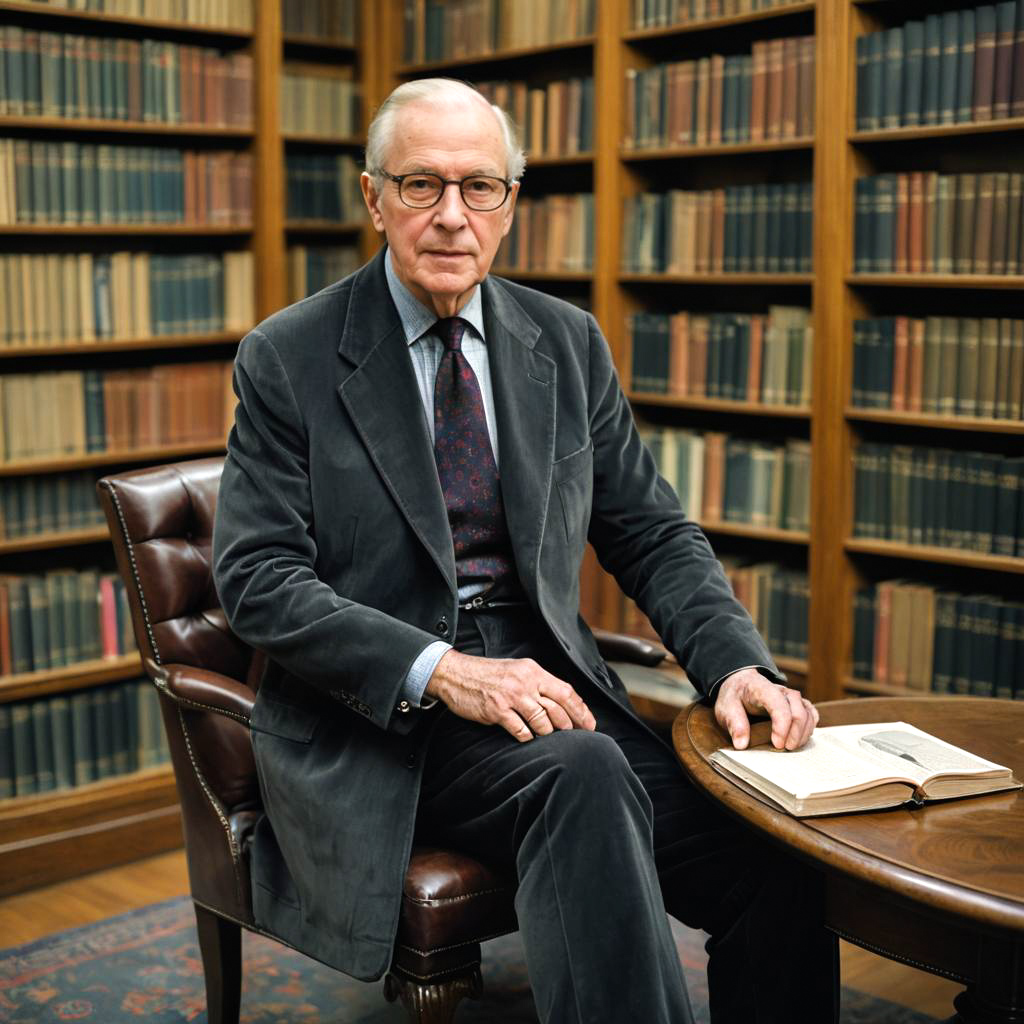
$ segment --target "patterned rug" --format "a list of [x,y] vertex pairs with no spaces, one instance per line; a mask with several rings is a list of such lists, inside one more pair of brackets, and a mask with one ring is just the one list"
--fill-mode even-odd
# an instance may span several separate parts
[[[65,1021],[85,1021],[94,1024],[125,1024],[142,1020],[157,1024],[206,1021],[202,974],[190,901],[178,899],[0,952],[0,1021],[10,1024],[48,1024]],[[405,1024],[404,1011],[383,999],[381,983],[368,984],[354,981],[265,938],[245,933],[241,1022],[253,1024]],[[480,1001],[463,1001],[457,1015],[458,1024],[537,1024],[518,936],[508,936],[484,944],[484,995]],[[934,1019],[844,987],[842,1024],[932,1024]],[[708,1022],[705,959],[701,934],[673,925],[698,1023]]]

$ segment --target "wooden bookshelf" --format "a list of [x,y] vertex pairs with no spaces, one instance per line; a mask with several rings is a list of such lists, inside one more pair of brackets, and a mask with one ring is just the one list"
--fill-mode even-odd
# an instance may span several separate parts
[[741,155],[813,150],[814,137],[803,136],[785,140],[767,140],[755,142],[724,143],[656,148],[623,147],[620,151],[621,159],[628,163],[650,161],[694,159],[705,157],[724,157]]
[[806,545],[810,543],[810,533],[806,532],[734,522],[706,520],[702,519],[700,525],[705,532],[711,535],[742,537],[795,545]]
[[995,120],[966,122],[943,125],[889,128],[872,131],[859,130],[851,133],[848,139],[853,145],[895,142],[911,142],[927,140],[939,140],[974,135],[986,135],[1024,132],[1024,117],[1014,117]]
[[817,5],[813,0],[799,0],[799,2],[787,3],[764,9],[742,13],[686,22],[654,28],[630,29],[624,33],[625,40],[632,43],[669,38],[679,35],[686,35],[732,28],[762,21],[782,18],[798,14],[808,14],[814,12]]
[[939,430],[985,433],[1005,435],[1024,435],[1024,421],[1003,419],[973,417],[960,415],[942,416],[935,414],[925,414],[875,409],[865,409],[849,405],[846,410],[846,418],[853,422],[868,422],[888,424],[906,427],[920,427]]
[[1020,275],[928,274],[901,274],[860,273],[849,275],[846,282],[855,287],[907,288],[996,290],[1007,290],[1018,291],[1024,288],[1024,276]]
[[814,283],[814,275],[802,273],[760,273],[730,272],[724,273],[682,274],[664,273],[620,273],[618,277],[621,284],[669,285],[728,285],[809,286]]
[[[177,798],[169,765],[92,783],[83,787],[0,801],[0,891],[11,892],[180,845],[181,836]],[[257,200],[250,223],[115,223],[83,224],[17,223],[0,226],[0,248],[5,252],[110,251],[113,245],[150,252],[231,251],[253,246],[254,229],[266,219]],[[115,119],[4,114],[0,116],[0,134],[152,146],[253,151],[259,139],[259,123],[247,128]],[[69,356],[79,368],[95,358],[102,368],[120,368],[119,354],[133,367],[159,364],[167,353],[182,350],[223,358],[225,346],[237,345],[241,332],[221,330],[189,335],[140,336],[89,341],[67,338],[0,347],[2,372],[60,370]],[[15,24],[27,29],[137,40],[151,38],[230,51],[256,48],[256,30],[128,17],[26,3],[0,2],[0,24]],[[145,674],[138,653],[0,677],[0,704],[29,701],[135,679]],[[0,573],[44,570],[54,566],[108,565],[106,527],[98,526],[0,540]],[[224,451],[222,439],[56,458],[19,460],[0,464],[0,481],[81,469],[152,464]]]
[[812,410],[808,407],[706,398],[700,398],[670,394],[664,394],[629,390],[626,395],[634,405],[645,406],[659,406],[700,411],[734,413],[750,416],[762,416],[801,420],[809,419]]
[[405,64],[398,67],[394,73],[401,78],[412,78],[427,77],[435,72],[461,68],[483,68],[490,65],[499,65],[511,62],[524,62],[561,53],[585,50],[594,46],[596,39],[593,35],[552,42],[542,45],[468,55],[452,59],[413,64]]
[[851,553],[866,554],[884,557],[918,561],[1007,573],[1024,574],[1024,558],[981,553],[958,549],[900,543],[889,541],[853,537],[844,542],[845,550]]
[[139,653],[133,654],[87,661],[55,669],[5,676],[0,676],[0,703],[32,698],[93,687],[112,682],[141,677],[144,673]]

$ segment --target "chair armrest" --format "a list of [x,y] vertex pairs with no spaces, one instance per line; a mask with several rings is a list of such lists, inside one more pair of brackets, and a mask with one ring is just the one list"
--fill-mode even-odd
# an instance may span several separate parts
[[187,707],[209,711],[234,719],[249,727],[254,702],[254,693],[246,684],[218,673],[182,664],[159,665],[146,658],[146,667],[157,688],[175,702]]
[[641,638],[594,628],[593,633],[600,653],[604,659],[630,662],[651,667],[655,666],[663,661],[667,653],[663,647]]

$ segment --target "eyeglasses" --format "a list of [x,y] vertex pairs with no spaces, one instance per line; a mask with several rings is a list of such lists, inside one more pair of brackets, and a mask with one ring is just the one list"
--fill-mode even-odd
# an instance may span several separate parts
[[447,186],[451,184],[457,185],[463,200],[468,207],[476,211],[493,211],[503,205],[511,189],[511,182],[498,177],[483,175],[471,175],[461,179],[445,179],[435,173],[417,172],[401,175],[395,175],[381,169],[380,173],[398,186],[399,197],[406,206],[416,209],[425,209],[436,205],[441,199]]

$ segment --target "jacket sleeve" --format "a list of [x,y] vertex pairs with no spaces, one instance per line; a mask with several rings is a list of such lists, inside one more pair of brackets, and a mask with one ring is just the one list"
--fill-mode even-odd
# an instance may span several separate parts
[[238,403],[219,494],[214,533],[214,581],[230,626],[243,641],[267,653],[278,665],[384,728],[391,724],[406,676],[420,652],[438,638],[373,608],[346,599],[316,576],[317,546],[313,522],[307,434],[302,415],[278,352],[259,328],[243,339],[235,365],[234,386]]
[[622,393],[606,342],[592,316],[589,320],[589,425],[594,448],[594,497],[588,536],[603,567],[614,576],[623,591],[637,603],[694,683],[706,696],[723,676],[746,666],[763,666],[774,681],[784,681],[746,610],[735,598],[729,583],[702,530],[682,512],[677,495],[658,472],[655,461],[637,434],[629,405]]

